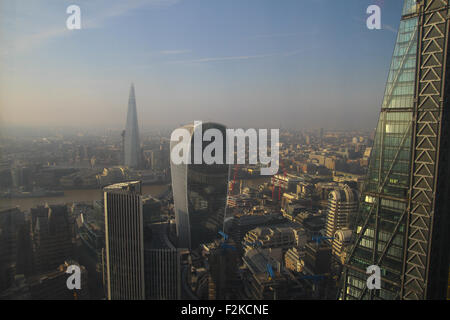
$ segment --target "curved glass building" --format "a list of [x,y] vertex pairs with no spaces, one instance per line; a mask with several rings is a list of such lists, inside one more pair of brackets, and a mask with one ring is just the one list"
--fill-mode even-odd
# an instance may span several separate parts
[[[225,150],[227,142],[223,141],[223,164],[194,164],[194,161],[188,163],[176,164],[171,160],[171,170],[172,184],[178,240],[178,247],[192,249],[197,247],[201,244],[211,242],[219,236],[218,232],[222,230],[225,216],[227,192],[228,190],[229,166],[225,161],[226,154]],[[207,123],[197,124],[184,125],[181,129],[185,129],[190,133],[190,138],[185,141],[171,141],[171,152],[176,145],[183,144],[186,150],[190,150],[191,158],[194,158],[194,134],[202,135],[208,129],[218,129],[222,134],[224,141],[226,136],[226,130],[225,126],[215,123]],[[201,149],[202,153],[206,146],[212,142],[207,141],[202,143]]]

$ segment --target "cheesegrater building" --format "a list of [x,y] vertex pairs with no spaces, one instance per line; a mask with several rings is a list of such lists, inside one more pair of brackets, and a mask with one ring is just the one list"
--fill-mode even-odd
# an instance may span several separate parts
[[[348,253],[342,276],[341,299],[349,300],[358,299],[445,299],[449,269],[449,206],[450,192],[448,184],[450,168],[449,149],[450,112],[449,97],[449,58],[448,54],[449,18],[449,0],[405,0],[401,20],[370,160],[368,173],[363,190],[355,233],[354,245]],[[371,265],[378,265],[381,270],[381,289],[368,290],[366,268]]]

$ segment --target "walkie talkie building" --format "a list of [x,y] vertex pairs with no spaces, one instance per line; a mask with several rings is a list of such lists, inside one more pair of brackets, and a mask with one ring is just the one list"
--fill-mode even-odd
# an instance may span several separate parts
[[[223,164],[209,164],[203,163],[199,164],[189,163],[176,164],[171,160],[172,187],[174,202],[178,243],[178,248],[186,248],[193,249],[204,243],[208,243],[219,237],[218,232],[223,230],[228,189],[229,165],[225,163],[225,144],[223,144],[224,149],[223,153],[224,159]],[[187,149],[191,151],[191,155],[194,155],[195,144],[194,139],[195,134],[199,134],[203,137],[204,132],[209,129],[218,129],[224,138],[226,135],[226,130],[224,126],[216,123],[204,123],[200,125],[193,124],[182,127],[190,133],[190,140],[181,142],[175,141],[171,141],[171,150],[179,143],[186,144]],[[204,148],[210,143],[201,141],[202,145],[200,149],[203,155]]]
[[[446,296],[449,266],[450,241],[449,206],[450,193],[449,186],[449,129],[450,106],[449,101],[449,57],[448,53],[449,19],[449,0],[405,0],[399,29],[370,161],[368,174],[362,195],[354,245],[348,253],[343,273],[341,299],[442,299]],[[371,265],[378,265],[381,270],[381,289],[368,290],[366,268]]]

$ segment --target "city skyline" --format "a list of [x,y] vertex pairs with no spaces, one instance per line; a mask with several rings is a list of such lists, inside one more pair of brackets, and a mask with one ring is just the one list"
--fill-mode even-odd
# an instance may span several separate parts
[[[115,2],[81,2],[82,29],[69,31],[65,29],[67,1],[31,3],[2,1],[1,37],[7,45],[1,48],[0,62],[2,69],[0,76],[0,121],[7,126],[57,126],[121,128],[125,91],[132,80],[140,89],[139,100],[140,127],[145,131],[154,126],[178,126],[193,120],[220,121],[230,127],[319,127],[360,129],[374,128],[377,118],[401,9],[402,1],[378,2],[382,11],[382,30],[368,30],[366,26],[366,8],[374,1],[350,1],[339,5],[332,1],[288,2],[282,8],[269,1],[259,2],[257,7],[251,2],[160,1],[132,1],[126,5]],[[311,12],[321,12],[320,19]],[[171,21],[178,21],[175,28]]]
[[449,66],[450,0],[282,0],[81,0],[75,4],[66,0],[14,1],[0,2],[0,109],[0,300],[183,300],[157,306],[179,316],[275,315],[288,309],[267,300],[290,300],[295,310],[304,300],[359,300],[450,300],[450,200],[450,98]]

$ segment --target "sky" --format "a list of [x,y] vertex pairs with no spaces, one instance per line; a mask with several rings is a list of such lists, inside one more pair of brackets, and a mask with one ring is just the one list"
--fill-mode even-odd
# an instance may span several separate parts
[[[278,128],[373,129],[377,122],[404,0],[130,0],[126,1],[116,0],[1,0],[0,6],[0,126],[93,128],[125,128],[129,88],[132,82],[135,86],[138,116],[141,131],[185,124],[194,120],[217,121],[231,127]],[[382,30],[369,30],[366,25],[368,5],[380,5]],[[81,8],[81,30],[67,30],[67,7],[74,4]]]

